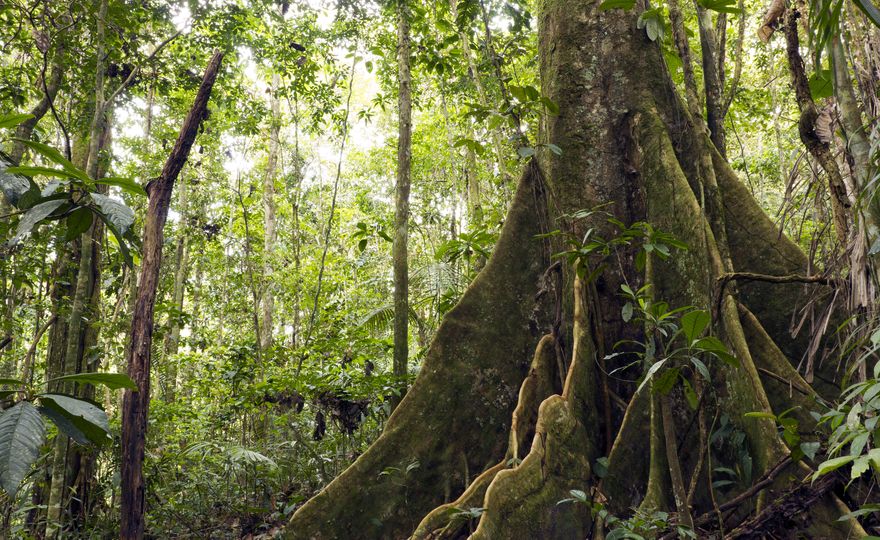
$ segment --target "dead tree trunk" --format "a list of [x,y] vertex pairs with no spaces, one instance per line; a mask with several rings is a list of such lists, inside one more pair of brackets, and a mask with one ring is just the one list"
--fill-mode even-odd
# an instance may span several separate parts
[[208,101],[221,64],[223,53],[215,52],[208,65],[192,106],[184,122],[179,136],[159,177],[147,185],[149,200],[144,236],[141,272],[127,353],[128,374],[137,384],[138,392],[126,390],[123,400],[122,423],[121,510],[120,537],[126,540],[143,538],[145,509],[143,467],[145,440],[150,393],[150,361],[155,300],[162,257],[163,229],[167,216],[174,183],[185,163],[202,121],[206,118]]

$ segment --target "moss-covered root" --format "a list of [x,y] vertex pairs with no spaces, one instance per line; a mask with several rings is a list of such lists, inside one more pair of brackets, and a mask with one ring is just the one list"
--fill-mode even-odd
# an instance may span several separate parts
[[529,451],[535,432],[540,404],[547,398],[555,393],[554,382],[559,380],[556,370],[556,346],[554,337],[546,334],[538,344],[528,375],[521,386],[517,405],[512,416],[512,425],[510,435],[508,451],[506,459],[519,462]]
[[482,506],[486,491],[497,474],[506,468],[506,462],[501,462],[488,469],[475,479],[460,497],[453,502],[444,504],[431,511],[420,523],[413,534],[410,540],[451,540],[463,537],[471,519],[466,513],[472,508],[478,508]]
[[556,372],[556,351],[555,340],[552,335],[545,335],[538,344],[527,376],[520,387],[519,398],[513,414],[508,451],[503,461],[481,474],[457,500],[440,506],[429,513],[421,522],[412,536],[412,540],[434,540],[459,538],[468,525],[468,519],[461,511],[482,506],[486,490],[498,472],[506,468],[511,459],[517,463],[522,456],[528,453],[535,431],[540,403],[555,393],[554,382],[558,380]]
[[525,538],[582,539],[588,536],[592,526],[590,512],[580,504],[557,504],[569,496],[572,488],[590,493],[591,460],[595,457],[596,442],[594,366],[596,350],[592,340],[585,306],[586,298],[580,282],[575,280],[575,313],[573,357],[562,395],[556,395],[544,400],[539,409],[535,437],[529,453],[517,468],[499,471],[486,492],[483,515],[472,539]]
[[285,531],[285,538],[404,538],[409,536],[426,513],[463,493],[474,471],[482,471],[501,460],[507,448],[512,413],[516,403],[517,395],[539,337],[536,329],[549,327],[548,320],[534,320],[546,311],[534,303],[540,277],[549,263],[545,245],[534,237],[546,231],[547,215],[541,172],[534,162],[526,168],[493,256],[454,309],[448,313],[428,351],[418,379],[388,421],[382,435],[356,462],[295,513]]

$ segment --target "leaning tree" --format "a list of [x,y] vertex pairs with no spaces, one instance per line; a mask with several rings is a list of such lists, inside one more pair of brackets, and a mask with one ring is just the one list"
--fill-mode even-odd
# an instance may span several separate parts
[[[808,483],[809,465],[780,439],[773,415],[789,409],[803,432],[816,425],[808,412],[832,374],[817,372],[812,386],[792,367],[803,355],[806,339],[789,334],[792,311],[821,284],[772,283],[774,277],[805,274],[808,262],[800,249],[777,230],[711,143],[703,121],[690,115],[671,79],[659,46],[637,27],[637,10],[600,10],[598,2],[544,0],[539,19],[542,92],[560,107],[541,127],[543,142],[560,146],[562,155],[547,153],[527,165],[492,258],[441,325],[412,388],[390,418],[380,438],[342,474],[296,512],[285,531],[289,538],[603,538],[603,522],[585,505],[561,502],[575,494],[615,516],[665,510],[673,523],[734,536],[789,536],[800,530],[811,536],[840,538],[864,533],[857,522],[836,520],[847,511],[831,479]],[[768,277],[769,281],[736,281],[736,272]],[[620,379],[643,377],[647,367],[648,383],[638,386]],[[704,310],[669,314],[673,307],[695,306]],[[688,244],[666,258],[667,245]],[[712,314],[708,327],[700,313]]]

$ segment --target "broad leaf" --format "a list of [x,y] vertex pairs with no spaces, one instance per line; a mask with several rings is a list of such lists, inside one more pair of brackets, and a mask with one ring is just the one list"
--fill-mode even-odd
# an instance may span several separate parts
[[124,234],[133,223],[135,217],[133,211],[121,201],[98,193],[91,193],[90,195],[106,217],[120,233]]
[[0,485],[11,497],[16,493],[23,479],[27,474],[38,457],[45,431],[44,423],[37,410],[30,402],[22,401],[0,414]]
[[139,184],[132,179],[121,177],[108,177],[95,180],[95,184],[101,184],[119,187],[120,188],[134,195],[147,196],[145,189]]
[[63,376],[51,379],[49,382],[75,382],[86,383],[105,386],[113,390],[123,388],[137,391],[138,389],[136,384],[128,375],[120,373],[102,373],[97,372],[93,373],[83,373]]
[[16,205],[21,197],[30,189],[30,183],[27,178],[20,175],[8,172],[10,165],[6,160],[0,157],[0,190],[10,204]]
[[60,165],[74,177],[86,183],[91,183],[91,180],[85,172],[75,166],[57,150],[45,144],[33,141],[22,139],[15,139],[34,151],[46,158]]
[[67,229],[65,233],[65,241],[71,241],[90,228],[94,218],[94,214],[90,208],[81,207],[70,214],[66,219],[66,223]]
[[25,114],[9,114],[0,116],[0,128],[9,128],[14,127],[31,118],[35,118],[33,114],[23,113]]
[[619,9],[629,10],[635,6],[635,0],[605,0],[600,4],[599,8],[600,10]]
[[18,166],[16,167],[8,167],[7,172],[14,174],[19,174],[32,177],[37,176],[43,176],[57,178],[78,178],[74,174],[64,169],[54,169],[49,167],[35,166]]
[[24,213],[20,219],[15,234],[9,241],[10,246],[15,245],[31,232],[36,225],[66,202],[62,198],[41,203],[34,206]]
[[95,405],[87,401],[60,394],[42,394],[39,396],[41,407],[41,412],[47,416],[67,435],[79,443],[85,445],[91,443],[100,445],[111,441],[108,419],[106,413]]
[[874,4],[871,0],[853,0],[856,5],[862,10],[870,21],[876,26],[880,27],[880,11]]
[[855,460],[855,456],[843,456],[827,460],[821,464],[820,464],[813,476],[813,481],[823,475],[833,471]]
[[709,324],[710,320],[710,316],[706,311],[700,310],[695,310],[684,314],[681,318],[681,328],[689,344],[699,338],[702,333]]
[[821,99],[831,97],[833,94],[833,77],[830,69],[824,69],[811,75],[808,82],[811,95],[813,99],[817,101]]
[[636,392],[638,392],[651,380],[653,376],[663,365],[666,361],[666,358],[653,364],[649,369],[644,379],[639,386]]

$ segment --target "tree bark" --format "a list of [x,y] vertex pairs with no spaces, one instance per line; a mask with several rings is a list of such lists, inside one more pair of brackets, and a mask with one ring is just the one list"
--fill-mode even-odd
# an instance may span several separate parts
[[839,243],[844,246],[849,236],[850,201],[844,181],[830,148],[830,141],[823,141],[816,131],[816,123],[821,115],[811,95],[803,61],[800,52],[797,22],[799,15],[796,10],[789,10],[784,25],[788,63],[797,103],[802,114],[797,125],[801,141],[810,153],[819,163],[828,176],[829,188],[835,229]]
[[[408,371],[409,347],[409,310],[408,291],[409,287],[408,266],[408,225],[410,210],[409,203],[411,176],[411,165],[412,127],[411,114],[412,100],[411,95],[410,20],[410,11],[406,0],[398,0],[397,14],[398,26],[397,58],[398,62],[398,133],[395,232],[392,249],[394,290],[393,297],[394,309],[393,332],[394,341],[393,356],[393,374],[401,378],[400,389],[401,395],[406,392],[405,377]],[[395,407],[400,398],[394,400]]]
[[[277,169],[277,164],[280,148],[280,127],[281,119],[279,98],[273,94],[271,102],[270,137],[266,168],[263,180],[263,210],[264,238],[263,261],[263,286],[261,308],[261,340],[260,347],[263,352],[264,359],[273,342],[274,289],[273,272],[275,253],[275,246],[277,242],[276,219],[275,184]],[[280,84],[280,77],[276,74],[273,78],[273,92],[277,92]]]
[[[177,243],[175,251],[174,272],[174,277],[172,293],[172,306],[183,313],[186,283],[189,271],[189,250],[187,230],[188,193],[191,188],[183,182],[179,189],[180,221],[177,227]],[[163,347],[163,359],[165,363],[165,376],[163,392],[163,399],[168,403],[173,403],[176,397],[178,373],[178,359],[172,357],[178,353],[181,331],[180,318],[176,316],[169,331],[165,336]]]
[[150,395],[150,362],[155,301],[162,256],[163,229],[167,216],[174,183],[185,163],[200,126],[207,114],[208,101],[224,55],[218,51],[214,53],[207,67],[192,106],[184,122],[179,136],[159,177],[147,185],[149,202],[144,234],[142,265],[127,354],[128,374],[137,384],[137,393],[126,389],[123,400],[122,422],[121,513],[120,537],[126,540],[143,538],[145,501],[143,466],[148,411]]

